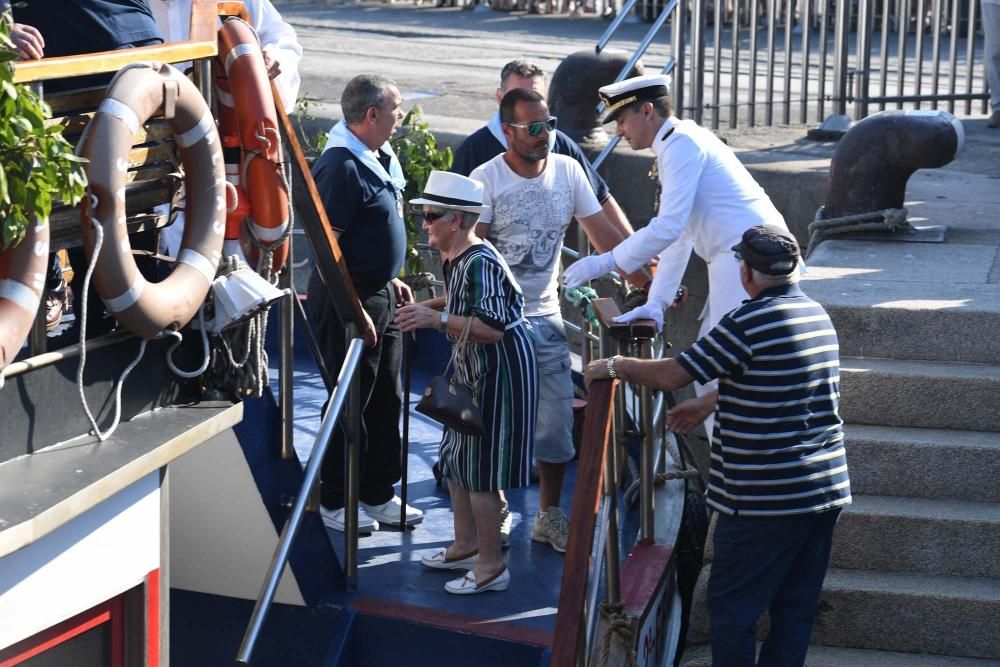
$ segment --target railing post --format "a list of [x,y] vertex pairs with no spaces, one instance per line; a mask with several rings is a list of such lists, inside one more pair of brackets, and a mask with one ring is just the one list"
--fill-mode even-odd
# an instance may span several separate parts
[[847,81],[848,76],[847,69],[848,52],[847,41],[849,36],[848,15],[849,7],[848,0],[836,0],[836,20],[834,40],[835,44],[834,67],[834,97],[835,115],[846,115],[847,98],[848,94]]
[[[644,385],[640,389],[640,421],[642,432],[640,463],[640,540],[654,540],[654,480],[655,436],[652,425],[652,389]],[[638,358],[647,359],[651,358],[651,342],[647,339],[639,339],[636,343]]]
[[870,49],[870,40],[872,28],[872,0],[859,0],[859,9],[857,25],[857,54],[856,59],[857,67],[855,99],[856,97],[855,120],[864,119],[868,114],[869,80],[869,72],[871,56]]
[[672,93],[676,116],[683,118],[684,90],[684,82],[686,62],[685,53],[685,36],[684,31],[687,17],[686,2],[678,2],[674,11],[673,22],[672,51],[676,64],[674,69]]
[[703,119],[704,95],[704,70],[705,54],[704,31],[705,15],[704,8],[705,0],[692,0],[693,15],[691,24],[692,42],[692,55],[690,87],[691,91],[691,105],[693,109],[693,120],[700,125]]
[[[355,373],[351,378],[343,416],[347,434],[347,440],[345,450],[346,461],[345,470],[345,495],[344,499],[345,517],[344,525],[345,547],[344,567],[346,588],[353,591],[357,589],[358,579],[358,512],[360,477],[360,465],[361,403],[359,374]],[[351,329],[357,329],[352,324]]]
[[281,454],[283,459],[290,459],[296,456],[294,449],[294,378],[294,324],[296,295],[293,289],[293,256],[292,249],[293,235],[289,234],[287,239],[288,249],[287,261],[280,279],[281,287],[287,289],[287,296],[281,300],[281,344],[279,364],[279,386],[281,429]]
[[[605,545],[605,568],[606,596],[609,604],[617,604],[620,600],[620,577],[619,534],[617,516],[617,453],[620,434],[618,428],[621,420],[624,391],[618,391],[613,409],[611,438],[608,444],[605,459],[604,486],[605,500],[608,517]],[[613,343],[603,327],[599,345],[599,358],[608,358],[612,353]]]

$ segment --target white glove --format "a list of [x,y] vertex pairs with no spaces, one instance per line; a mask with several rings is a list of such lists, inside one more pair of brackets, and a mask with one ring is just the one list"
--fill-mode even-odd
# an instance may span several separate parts
[[664,312],[673,302],[673,296],[668,300],[664,298],[662,292],[667,291],[667,280],[657,280],[655,277],[650,288],[646,304],[638,307],[626,313],[613,318],[615,322],[626,323],[641,319],[650,319],[655,322],[657,333],[661,331],[663,326]]
[[607,274],[615,269],[615,260],[611,251],[598,255],[592,255],[579,258],[569,267],[565,271],[563,277],[563,284],[568,288],[578,287],[589,281]]
[[656,325],[656,330],[659,334],[663,327],[664,311],[662,305],[651,300],[645,304],[634,309],[624,314],[614,317],[613,320],[618,323],[628,323],[635,320],[646,319],[653,320]]

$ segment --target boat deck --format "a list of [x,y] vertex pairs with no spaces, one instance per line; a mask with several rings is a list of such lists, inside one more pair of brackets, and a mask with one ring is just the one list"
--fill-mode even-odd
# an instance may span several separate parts
[[[513,578],[506,592],[491,592],[470,596],[455,596],[445,592],[444,583],[462,573],[435,571],[420,565],[420,555],[449,545],[454,537],[448,492],[436,486],[432,471],[442,431],[437,423],[412,410],[430,376],[416,369],[412,377],[408,486],[408,503],[424,511],[424,521],[406,531],[388,526],[359,538],[358,594],[352,600],[351,607],[364,613],[427,624],[542,646],[551,644],[561,580],[563,556],[548,546],[530,540],[532,519],[538,508],[538,485],[507,492],[514,522],[509,546],[504,554]],[[319,415],[327,395],[322,379],[308,355],[299,354],[295,371],[295,448],[303,462],[308,458],[319,427]],[[562,507],[568,514],[575,477],[575,461],[567,469]],[[338,556],[343,557],[343,533],[327,529]]]

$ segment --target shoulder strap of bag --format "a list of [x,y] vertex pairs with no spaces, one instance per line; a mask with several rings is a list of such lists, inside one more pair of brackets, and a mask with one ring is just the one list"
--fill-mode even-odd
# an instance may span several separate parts
[[458,356],[464,349],[468,343],[468,338],[475,315],[471,315],[466,317],[466,322],[460,335],[453,347],[452,354],[446,367],[444,373],[445,377],[449,376],[449,372],[455,363]]

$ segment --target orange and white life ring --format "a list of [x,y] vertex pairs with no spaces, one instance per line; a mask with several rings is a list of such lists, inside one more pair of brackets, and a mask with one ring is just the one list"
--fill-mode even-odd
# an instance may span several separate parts
[[[141,63],[123,68],[115,77],[77,147],[80,154],[87,158],[88,194],[81,209],[83,241],[89,259],[93,254],[97,233],[94,221],[103,229],[103,241],[94,270],[94,283],[108,308],[125,327],[145,338],[152,338],[164,331],[181,329],[192,319],[205,299],[220,262],[226,212],[226,187],[221,146],[214,119],[200,92],[179,70],[166,63]],[[169,277],[158,283],[148,282],[139,271],[133,258],[127,231],[125,199],[129,152],[139,128],[156,114],[162,114],[174,135],[185,174],[186,222],[177,264]]]
[[250,213],[245,226],[248,234],[257,243],[244,244],[244,250],[253,265],[258,267],[256,245],[261,245],[272,254],[272,271],[278,273],[287,259],[287,234],[289,223],[289,194],[282,173],[282,151],[275,104],[259,41],[251,26],[241,19],[231,18],[225,21],[219,31],[219,57],[222,69],[216,79],[221,131],[224,136],[239,136],[242,151],[239,185],[249,198]]
[[0,253],[0,370],[7,366],[19,352],[29,332],[37,314],[44,289],[49,248],[49,226],[43,222],[28,225],[25,236],[18,245],[10,247]]

